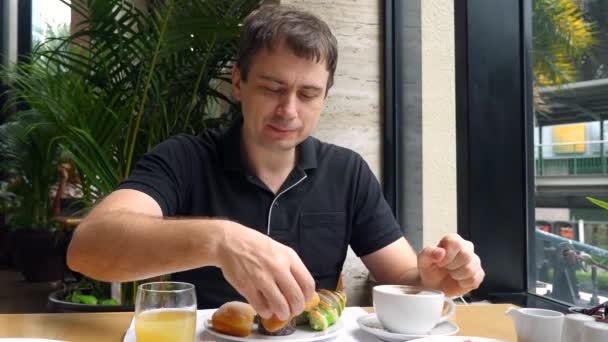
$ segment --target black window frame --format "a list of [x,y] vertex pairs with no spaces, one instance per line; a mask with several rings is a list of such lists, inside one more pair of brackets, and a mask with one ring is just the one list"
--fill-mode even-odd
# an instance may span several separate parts
[[399,35],[404,24],[403,15],[399,8],[401,1],[389,0],[384,0],[384,42],[383,89],[383,105],[384,113],[383,122],[383,189],[384,195],[398,222],[401,223],[400,213],[403,203],[399,194],[403,187],[400,176],[403,170],[400,150],[403,143],[403,136],[398,128],[401,127],[401,119],[400,115],[402,106],[402,89],[396,74],[403,70],[402,60],[404,47],[401,43],[403,39],[399,39]]
[[476,294],[486,298],[506,295],[525,295],[529,288],[527,271],[531,255],[527,254],[527,228],[533,220],[533,176],[532,164],[528,159],[532,150],[528,145],[532,133],[531,106],[531,83],[529,65],[530,38],[527,16],[531,13],[531,1],[469,0],[455,2],[456,94],[457,183],[458,193],[458,233],[475,243],[477,252],[481,258],[486,272],[486,279]]
[[[532,293],[536,281],[528,270],[535,264],[533,255],[528,247],[534,245],[534,195],[533,112],[532,76],[532,0],[505,1],[501,0],[454,0],[455,25],[457,182],[458,216],[458,234],[473,242],[487,275],[482,286],[470,295],[475,299],[488,299],[494,302],[508,302],[520,305],[566,310],[567,305]],[[384,0],[384,40],[385,44],[384,69],[384,192],[396,215],[402,207],[398,191],[407,191],[399,183],[405,177],[399,156],[404,143],[398,128],[402,119],[399,111],[403,97],[398,77],[407,61],[400,60],[404,47],[396,37],[404,27],[403,13],[398,10],[400,0]]]
[[33,26],[32,25],[32,0],[20,0],[18,3],[18,37],[17,46],[18,60],[22,61],[28,56],[32,49]]

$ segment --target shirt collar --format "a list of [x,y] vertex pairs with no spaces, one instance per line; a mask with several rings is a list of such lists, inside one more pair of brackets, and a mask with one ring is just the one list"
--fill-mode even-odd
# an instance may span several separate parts
[[[243,122],[242,118],[239,118],[227,129],[223,135],[221,143],[221,153],[222,166],[224,170],[235,171],[241,171],[246,169],[246,168],[241,157],[241,131]],[[304,170],[313,169],[317,168],[318,160],[317,162],[316,139],[310,136],[297,146],[298,152],[298,159],[297,166]]]

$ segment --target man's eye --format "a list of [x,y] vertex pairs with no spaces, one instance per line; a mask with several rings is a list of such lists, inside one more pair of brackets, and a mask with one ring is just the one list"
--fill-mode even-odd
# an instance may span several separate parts
[[301,93],[300,95],[303,99],[308,100],[312,100],[316,98],[317,96],[318,95],[314,94]]
[[269,92],[277,94],[280,94],[282,91],[282,89],[266,88],[264,89],[268,92]]

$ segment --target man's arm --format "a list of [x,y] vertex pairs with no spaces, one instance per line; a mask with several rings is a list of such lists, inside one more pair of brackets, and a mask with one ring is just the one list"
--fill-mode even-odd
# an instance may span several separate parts
[[[206,220],[199,222],[192,220],[163,220],[160,207],[155,200],[143,192],[123,189],[113,192],[91,211],[77,228],[68,249],[67,261],[70,268],[99,280],[110,281],[130,281],[218,263],[215,258],[221,237],[221,224],[216,220]],[[208,235],[207,239],[195,239],[196,235]],[[213,230],[216,234],[209,234]]]
[[463,239],[455,233],[443,238],[437,246],[425,247],[417,256],[412,248],[405,239],[401,238],[381,249],[363,257],[362,260],[373,276],[379,283],[394,284],[419,285],[433,288],[443,291],[449,296],[460,295],[477,288],[481,283],[485,275],[479,258],[474,252],[473,244]]
[[420,279],[416,262],[417,258],[416,254],[410,245],[403,237],[394,242],[372,253],[362,257],[361,259],[376,281],[381,284],[398,284],[419,285]]
[[280,319],[286,319],[290,313],[296,314],[301,312],[306,298],[310,297],[314,289],[314,280],[296,253],[291,249],[254,230],[228,220],[206,219],[164,219],[159,205],[153,198],[139,191],[123,189],[115,191],[96,206],[77,228],[68,249],[68,264],[70,268],[93,278],[108,281],[126,281],[151,277],[206,266],[220,266],[227,281],[252,304],[258,313],[265,319],[275,313]]

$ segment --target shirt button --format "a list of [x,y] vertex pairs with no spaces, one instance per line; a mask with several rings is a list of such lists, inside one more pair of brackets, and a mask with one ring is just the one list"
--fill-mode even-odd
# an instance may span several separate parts
[[277,200],[274,204],[275,207],[278,207],[279,206],[279,202]]

